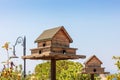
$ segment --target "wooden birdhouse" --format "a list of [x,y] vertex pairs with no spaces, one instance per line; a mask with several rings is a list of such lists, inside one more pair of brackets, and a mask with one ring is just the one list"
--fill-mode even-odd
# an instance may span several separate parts
[[72,48],[70,47],[70,43],[74,42],[73,41],[72,39],[67,32],[63,26],[59,27],[46,30],[34,41],[37,43],[37,48],[31,49],[31,55],[24,56],[21,58],[26,59],[30,59],[37,60],[35,59],[39,60],[37,59],[47,60],[51,60],[51,80],[56,80],[56,60],[60,60],[75,59],[84,58],[87,56],[83,55],[76,55],[76,52],[77,48]]
[[88,59],[84,64],[85,64],[85,68],[83,69],[83,73],[94,74],[104,74],[108,72],[105,72],[103,67],[101,67],[102,62],[94,55]]
[[37,59],[47,60],[51,60],[51,80],[56,80],[56,60],[60,60],[75,59],[84,58],[87,56],[83,55],[76,55],[76,52],[77,48],[72,48],[70,47],[70,43],[74,42],[73,41],[72,39],[67,32],[63,26],[59,27],[51,29],[45,30],[35,41],[37,44],[37,48],[31,49],[31,55],[24,56],[21,58],[26,59],[28,59],[37,60],[35,59],[39,60]]
[[31,49],[31,55],[27,56],[24,56],[24,58],[29,59],[40,59],[47,60],[54,59],[59,60],[72,59],[85,58],[85,56],[83,55],[76,55],[76,52],[77,48],[70,48],[70,43],[74,42],[73,41],[72,39],[63,26],[59,26],[61,27],[58,27],[46,30],[34,41],[37,43],[37,48]]

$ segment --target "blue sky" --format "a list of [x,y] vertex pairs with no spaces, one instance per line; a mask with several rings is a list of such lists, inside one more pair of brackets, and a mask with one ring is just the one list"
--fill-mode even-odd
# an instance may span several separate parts
[[[87,56],[87,58],[94,54],[103,62],[103,67],[106,67],[106,71],[109,71],[113,73],[118,71],[114,65],[115,60],[111,60],[113,55],[119,56],[120,54],[120,5],[120,1],[118,0],[69,0],[0,0],[0,36],[1,36],[0,40],[0,44],[1,46],[7,41],[11,42],[11,47],[15,42],[16,38],[19,36],[23,36],[25,35],[27,39],[27,54],[31,54],[29,49],[34,48],[37,46],[34,42],[35,39],[41,34],[43,30],[59,26],[64,26],[72,38],[73,40],[73,44],[72,42],[71,47],[73,47],[78,48],[77,52],[78,54],[82,54]],[[42,61],[34,61],[28,60],[27,63],[28,70],[33,70],[35,65],[41,62]],[[4,51],[1,47],[0,50],[0,62],[4,61],[7,59],[5,49]],[[20,56],[22,55],[22,48],[19,44],[16,49],[16,53]],[[23,60],[17,59],[16,63],[22,63],[22,61]],[[83,63],[86,59],[82,60],[80,59],[76,61],[78,61]],[[12,51],[9,51],[10,55],[12,54]],[[33,65],[29,65],[32,61]],[[1,64],[0,69],[2,69],[3,68]]]

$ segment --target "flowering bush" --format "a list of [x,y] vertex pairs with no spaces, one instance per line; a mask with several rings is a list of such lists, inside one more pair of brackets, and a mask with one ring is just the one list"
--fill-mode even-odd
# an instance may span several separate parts
[[22,78],[22,66],[20,64],[18,69],[17,65],[15,68],[16,69],[8,68],[3,69],[0,75],[0,80],[21,80]]
[[120,73],[116,74],[109,75],[107,76],[107,80],[120,80]]

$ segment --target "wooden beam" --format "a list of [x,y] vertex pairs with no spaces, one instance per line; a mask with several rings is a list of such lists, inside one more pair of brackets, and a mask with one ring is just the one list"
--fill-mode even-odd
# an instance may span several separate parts
[[55,59],[51,59],[51,80],[56,80],[56,60]]
[[91,80],[94,80],[94,74],[91,74]]

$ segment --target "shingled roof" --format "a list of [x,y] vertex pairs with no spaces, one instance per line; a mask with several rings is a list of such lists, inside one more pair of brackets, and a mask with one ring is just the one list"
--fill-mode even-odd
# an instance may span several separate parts
[[92,60],[94,58],[95,58],[102,64],[101,60],[100,60],[94,55],[92,56],[85,62],[83,63],[86,64]]
[[46,30],[34,41],[36,42],[48,40],[52,40],[52,39],[56,34],[58,31],[62,29],[65,33],[71,43],[73,42],[72,38],[71,38],[63,26],[59,26],[61,27],[58,27]]

